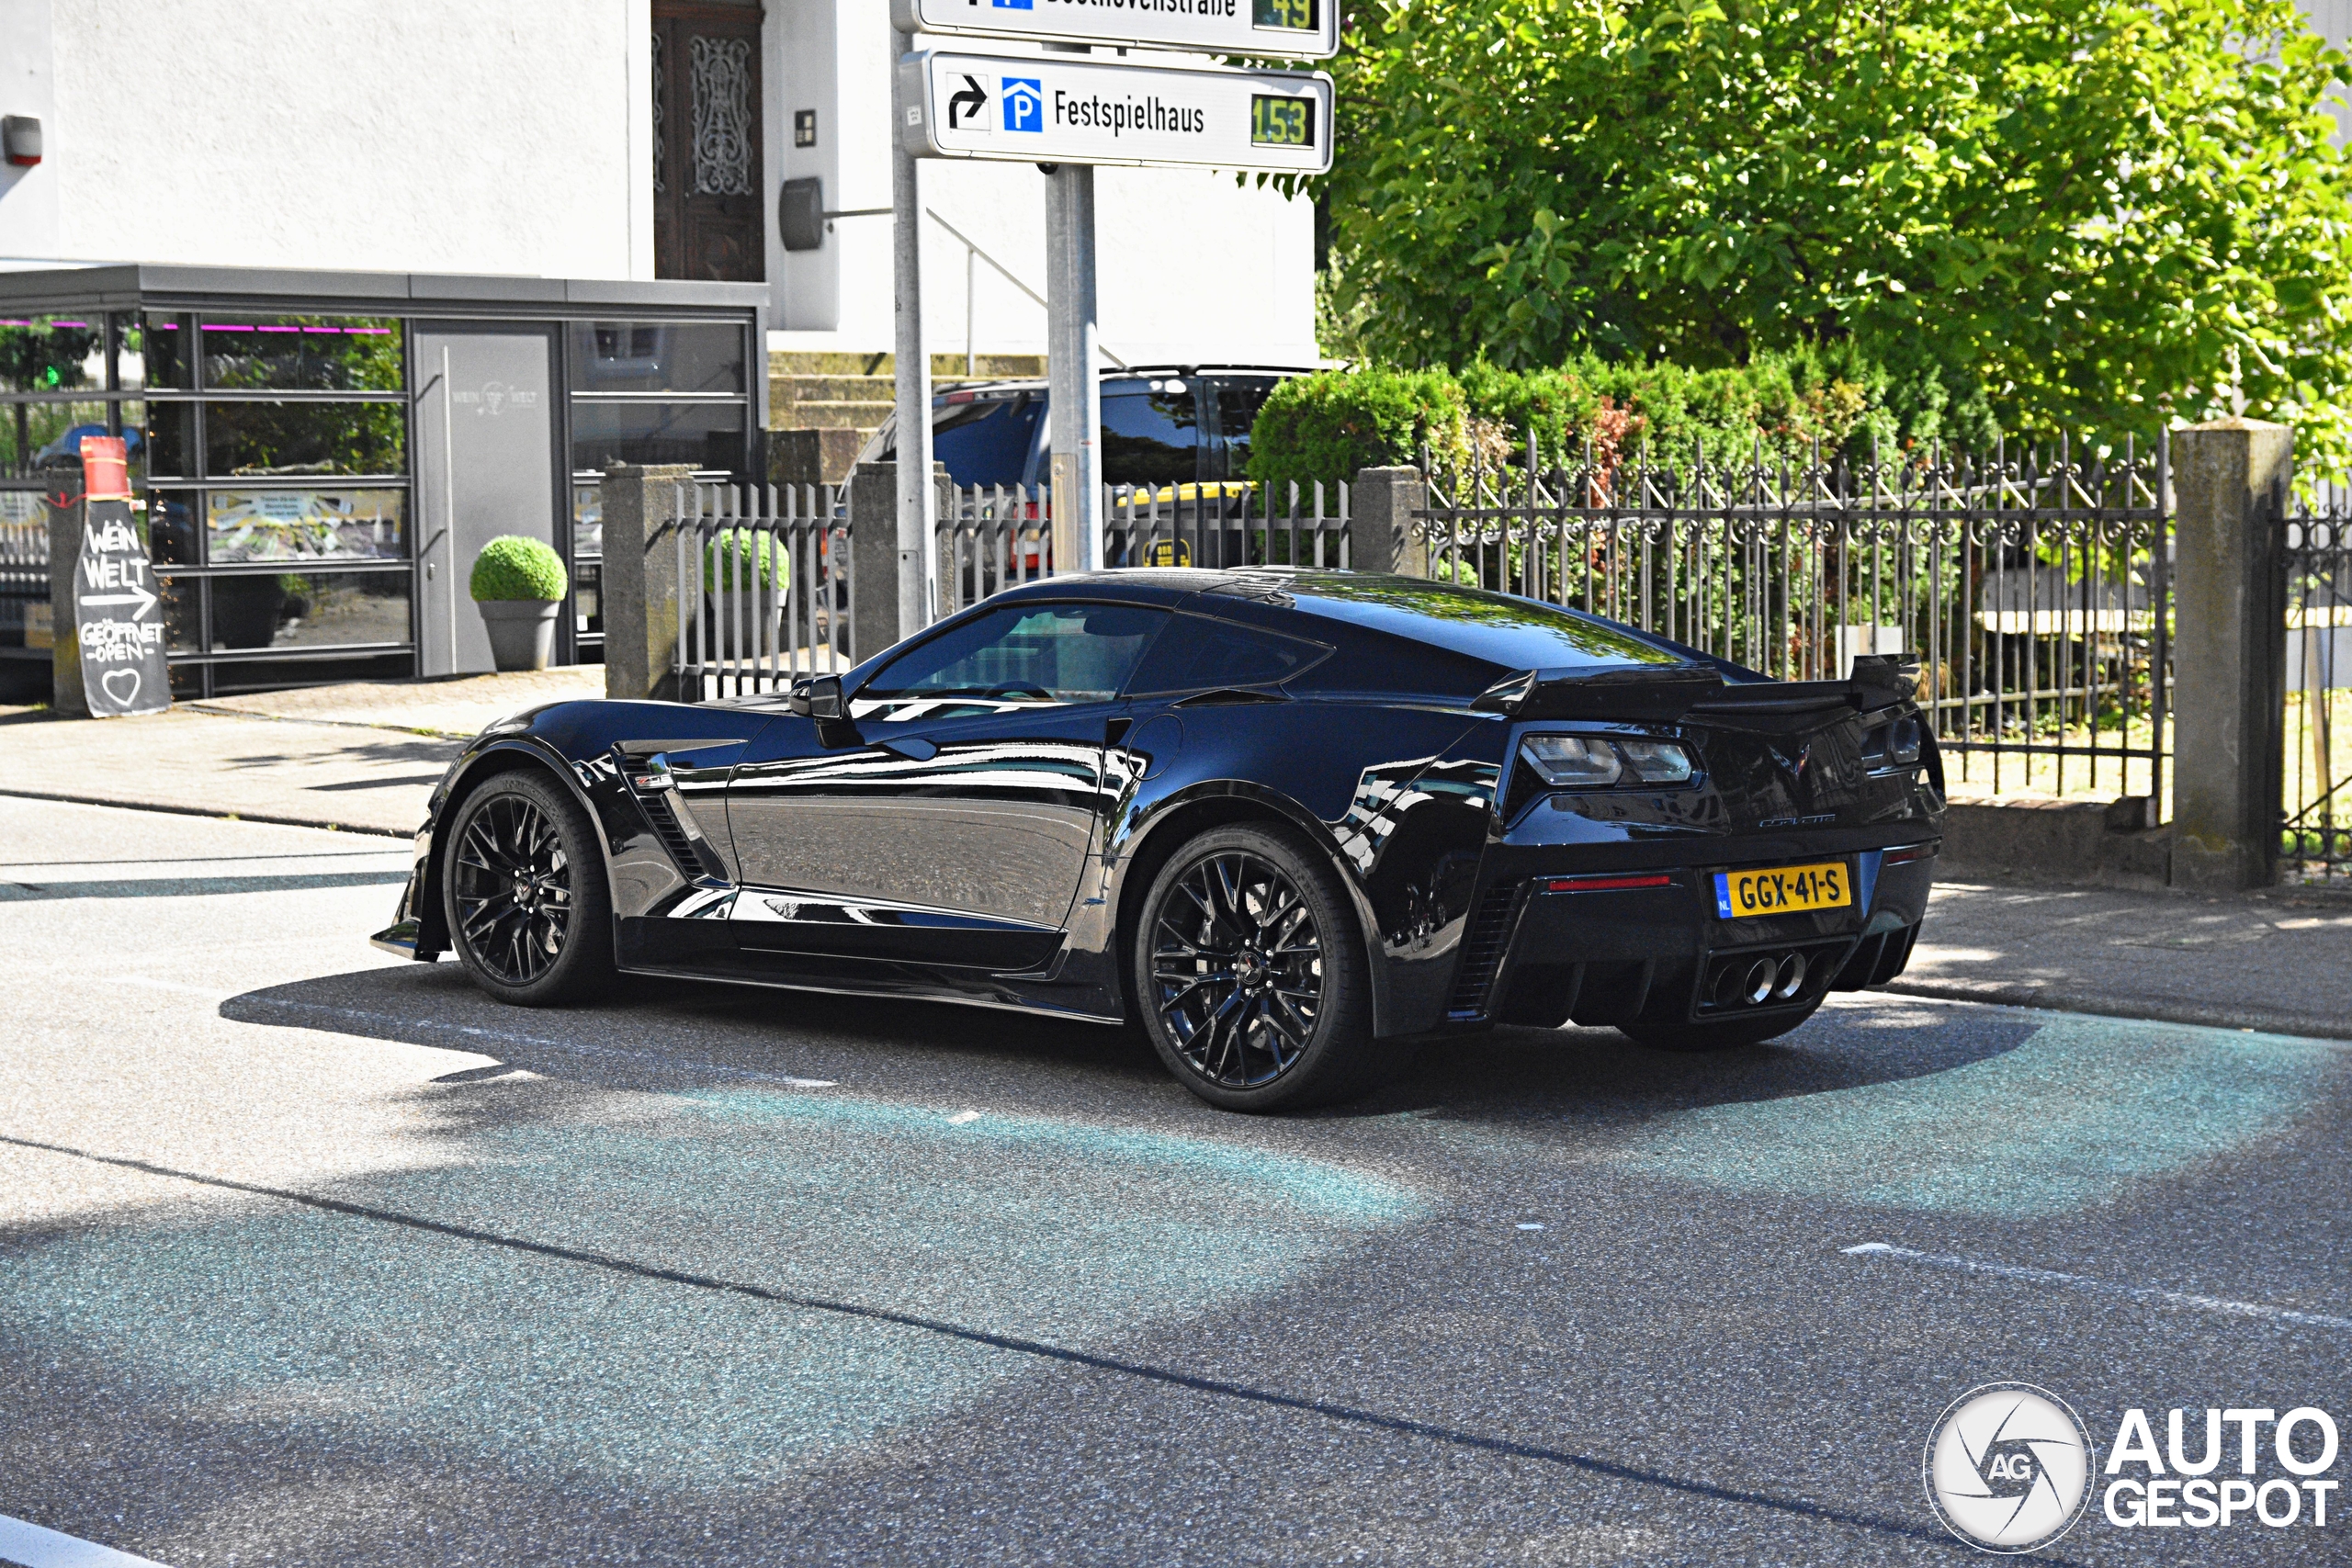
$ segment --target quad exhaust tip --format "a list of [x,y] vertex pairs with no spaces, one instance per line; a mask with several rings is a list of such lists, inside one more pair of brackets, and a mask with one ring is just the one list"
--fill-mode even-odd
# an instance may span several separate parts
[[1736,963],[1725,965],[1716,982],[1715,1002],[1721,1007],[1757,1006],[1792,1000],[1804,987],[1807,971],[1806,960],[1802,953],[1789,952],[1781,954],[1760,954],[1744,968]]

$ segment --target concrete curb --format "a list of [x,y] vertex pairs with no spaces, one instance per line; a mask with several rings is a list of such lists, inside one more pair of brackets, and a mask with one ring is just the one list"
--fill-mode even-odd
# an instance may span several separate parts
[[1899,979],[1873,988],[1885,993],[2141,1021],[2252,1031],[2307,1038],[2352,1041],[2352,1021],[2339,1017],[2199,1006],[2192,1003],[2148,1003],[2053,987],[2009,985],[1995,982],[1923,981]]
[[35,791],[0,786],[0,796],[153,812],[223,820],[247,821],[271,825],[314,829],[359,835],[382,837],[402,842],[413,841],[414,832],[335,821],[328,818],[254,812],[226,812],[211,808],[162,804],[153,802],[105,798],[88,795]]

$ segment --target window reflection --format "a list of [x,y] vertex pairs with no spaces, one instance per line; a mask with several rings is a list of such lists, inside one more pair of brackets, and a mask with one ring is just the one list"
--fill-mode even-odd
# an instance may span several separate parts
[[1125,391],[1102,397],[1102,459],[1104,482],[1114,485],[1153,485],[1193,482],[1198,476],[1199,429],[1194,394],[1188,390],[1181,392]]
[[573,406],[573,468],[601,470],[612,464],[687,464],[702,468],[732,472],[744,467],[744,408],[739,404],[607,403],[579,400]]
[[124,385],[185,390],[193,389],[193,317],[151,313],[134,321],[126,331],[120,356]]
[[394,403],[240,401],[208,403],[205,408],[207,472],[215,477],[296,476],[309,474],[399,474],[405,470],[405,434],[401,405]]
[[212,647],[215,650],[276,648],[303,648],[404,642],[410,638],[411,577],[405,572],[308,572],[225,574],[210,578]]
[[744,389],[744,341],[741,326],[728,323],[638,322],[578,322],[571,328],[571,385],[579,391],[658,391],[707,393],[741,393]]
[[105,385],[104,342],[105,317],[100,312],[49,317],[0,316],[0,390],[53,392],[101,388]]
[[11,403],[0,422],[0,466],[10,478],[45,479],[64,477],[70,491],[79,491],[80,440],[85,434],[107,435],[107,404],[102,401],[45,401]]
[[403,389],[401,337],[396,319],[303,316],[242,316],[235,318],[206,318],[201,326],[205,385],[208,389],[299,389],[341,391],[398,391]]
[[146,494],[149,545],[153,560],[159,565],[199,565],[194,521],[193,497],[184,492],[151,491]]
[[345,559],[397,559],[405,558],[405,493],[395,489],[346,491],[212,491],[207,500],[209,560],[215,565],[269,560]]
[[201,650],[200,583],[199,579],[169,576],[158,578],[167,652],[194,652]]

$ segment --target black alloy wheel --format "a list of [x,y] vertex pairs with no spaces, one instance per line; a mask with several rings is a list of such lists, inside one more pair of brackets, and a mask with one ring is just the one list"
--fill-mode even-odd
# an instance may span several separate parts
[[1210,830],[1186,844],[1162,867],[1147,897],[1136,951],[1136,993],[1147,1032],[1175,1076],[1204,1099],[1233,1110],[1272,1110],[1334,1100],[1373,1087],[1394,1052],[1370,1038],[1368,988],[1355,924],[1336,873],[1295,835],[1269,828],[1238,826]]
[[598,847],[584,811],[559,786],[528,773],[502,774],[465,799],[450,834],[443,880],[445,906],[454,946],[470,976],[501,999],[527,1005],[573,999],[592,994],[612,972],[609,902]]

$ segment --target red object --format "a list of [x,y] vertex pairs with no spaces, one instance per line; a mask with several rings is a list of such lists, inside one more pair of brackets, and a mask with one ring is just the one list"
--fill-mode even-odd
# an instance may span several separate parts
[[1597,874],[1549,879],[1545,884],[1545,892],[1604,891],[1665,887],[1673,886],[1673,878],[1668,873],[1645,875]]
[[131,494],[128,481],[126,439],[120,436],[84,436],[80,443],[80,456],[83,462],[85,497],[91,500],[130,500]]
[[1888,850],[1882,862],[1883,867],[1908,863],[1935,857],[1939,847],[1934,843],[1923,843]]

